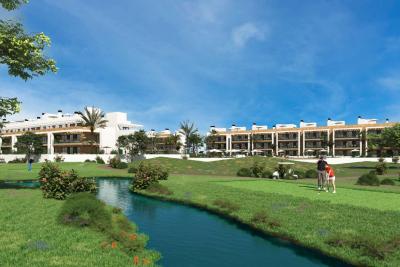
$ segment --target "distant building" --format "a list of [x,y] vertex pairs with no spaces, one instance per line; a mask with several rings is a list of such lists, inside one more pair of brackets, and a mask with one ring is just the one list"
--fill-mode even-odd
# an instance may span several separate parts
[[[254,122],[250,131],[245,128],[234,125],[228,130],[211,126],[208,134],[207,149],[209,152],[230,154],[263,155],[272,155],[299,156],[326,154],[334,156],[377,156],[378,151],[368,149],[368,141],[366,137],[370,134],[380,134],[385,127],[393,126],[396,123],[391,123],[387,120],[383,123],[378,123],[378,119],[364,119],[359,117],[356,125],[346,125],[345,121],[335,121],[329,118],[327,121],[327,126],[319,126],[314,122],[307,122],[301,121],[298,129],[296,124],[277,124],[269,130],[267,126],[258,126]],[[399,150],[400,148],[384,148],[384,150],[390,154],[394,149]]]
[[48,154],[92,154],[102,152],[109,153],[116,148],[116,141],[119,136],[133,133],[143,128],[142,125],[132,123],[127,118],[127,113],[115,112],[106,113],[104,118],[108,121],[105,128],[100,128],[95,130],[93,135],[88,128],[83,126],[83,122],[78,111],[72,114],[64,113],[60,109],[56,114],[44,113],[35,119],[28,119],[21,121],[13,121],[6,123],[4,128],[0,131],[0,152],[4,154],[17,153],[15,146],[19,136],[27,132],[32,132],[41,136],[43,141],[43,146]]

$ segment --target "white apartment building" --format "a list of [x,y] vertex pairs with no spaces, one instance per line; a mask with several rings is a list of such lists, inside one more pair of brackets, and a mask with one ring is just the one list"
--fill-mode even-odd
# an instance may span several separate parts
[[92,135],[88,128],[83,126],[83,122],[78,111],[71,114],[62,112],[62,110],[58,110],[56,114],[44,113],[35,119],[26,119],[22,121],[11,121],[6,123],[0,133],[0,153],[6,154],[17,153],[15,146],[19,136],[27,132],[32,132],[41,136],[43,141],[43,145],[48,154],[92,154],[102,152],[109,153],[116,148],[116,141],[119,136],[133,133],[143,128],[142,125],[132,123],[127,117],[127,113],[119,112],[114,112],[106,113],[104,118],[108,121],[105,128],[97,128]]

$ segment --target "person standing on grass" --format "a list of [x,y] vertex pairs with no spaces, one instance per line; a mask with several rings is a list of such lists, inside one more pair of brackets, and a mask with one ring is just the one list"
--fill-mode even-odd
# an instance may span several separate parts
[[318,178],[317,176],[318,182],[318,190],[320,190],[325,186],[326,174],[326,168],[327,162],[325,161],[323,156],[320,156],[320,157],[317,163],[317,168]]
[[328,179],[327,183],[327,187],[326,192],[329,192],[329,188],[331,184],[333,188],[333,192],[331,193],[336,193],[335,176],[333,169],[328,165],[326,165],[326,170]]
[[34,160],[31,158],[28,160],[28,171],[31,172],[32,170],[32,165]]

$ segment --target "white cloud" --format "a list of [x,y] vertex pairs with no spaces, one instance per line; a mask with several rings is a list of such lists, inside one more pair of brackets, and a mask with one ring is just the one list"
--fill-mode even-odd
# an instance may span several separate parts
[[240,48],[245,46],[250,39],[255,39],[260,41],[264,40],[266,32],[260,29],[252,23],[250,21],[239,26],[234,28],[232,31],[232,39],[235,46]]

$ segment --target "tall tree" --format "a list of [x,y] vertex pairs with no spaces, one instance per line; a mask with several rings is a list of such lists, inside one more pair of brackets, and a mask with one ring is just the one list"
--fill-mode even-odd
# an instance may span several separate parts
[[[94,107],[88,108],[90,107],[85,107],[84,112],[80,114],[83,121],[83,126],[89,128],[93,139],[94,137],[94,131],[99,128],[105,128],[108,121],[104,119],[105,113],[99,109]],[[89,141],[93,143],[94,140]]]
[[182,145],[180,142],[180,136],[176,134],[174,134],[170,136],[165,140],[165,143],[168,148],[168,150],[176,152],[176,151],[180,151],[179,150]]
[[[55,73],[57,70],[54,60],[44,56],[43,52],[46,47],[50,46],[50,38],[43,33],[39,33],[32,35],[30,35],[25,32],[21,23],[14,21],[0,19],[0,65],[4,64],[8,66],[8,71],[9,75],[22,78],[24,81],[39,75],[43,75],[50,71]],[[19,108],[20,102],[15,98],[9,98],[0,96],[0,128],[4,127],[3,120],[7,115],[11,115],[19,112]],[[20,5],[28,2],[28,0],[0,0],[0,5],[5,9],[9,11],[13,10],[19,7]]]
[[191,152],[194,153],[198,153],[198,150],[201,145],[202,147],[203,141],[203,139],[199,133],[194,133],[189,136],[189,143],[191,148]]
[[136,156],[144,154],[148,146],[149,142],[149,138],[143,129],[132,134],[127,135],[119,136],[117,140],[117,146],[120,148],[124,149],[125,153],[132,162]]
[[31,132],[27,132],[20,136],[19,136],[15,145],[17,149],[18,153],[22,153],[26,154],[26,159],[28,159],[33,155],[39,155],[44,151],[43,146],[43,142],[42,137]]
[[185,139],[185,143],[184,145],[185,149],[185,153],[188,154],[190,150],[191,145],[190,140],[190,136],[194,134],[198,133],[198,129],[195,127],[194,123],[187,120],[180,123],[180,128],[179,132],[184,135]]

